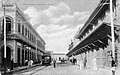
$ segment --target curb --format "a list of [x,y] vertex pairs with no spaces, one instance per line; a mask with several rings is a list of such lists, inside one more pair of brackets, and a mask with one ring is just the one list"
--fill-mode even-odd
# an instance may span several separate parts
[[[20,71],[27,69],[29,69],[37,66],[41,66],[41,64],[37,64],[35,65],[34,65],[30,67],[27,66],[27,67],[16,70],[6,71],[6,75],[7,74]],[[1,75],[4,74],[3,72]]]

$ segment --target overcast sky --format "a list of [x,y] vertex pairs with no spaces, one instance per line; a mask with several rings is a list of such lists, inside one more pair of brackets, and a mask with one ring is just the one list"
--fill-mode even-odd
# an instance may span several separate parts
[[28,16],[29,20],[32,24],[33,26],[44,40],[45,40],[46,44],[46,50],[54,51],[56,53],[67,53],[69,45],[75,34],[78,30],[78,29],[82,27],[87,20],[90,15],[97,6],[100,1],[101,0],[8,0],[11,2],[16,2],[19,8]]

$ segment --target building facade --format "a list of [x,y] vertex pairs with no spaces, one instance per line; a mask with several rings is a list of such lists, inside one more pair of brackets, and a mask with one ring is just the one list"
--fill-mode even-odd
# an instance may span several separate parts
[[[74,38],[76,41],[77,39],[77,43],[72,42],[69,47],[69,51],[66,55],[69,57],[73,57],[80,58],[82,60],[87,60],[87,67],[93,67],[93,61],[95,58],[97,65],[97,67],[103,67],[108,66],[106,67],[111,67],[112,48],[111,41],[111,33],[110,16],[110,0],[101,0],[97,7],[96,8],[90,16],[89,18],[84,25],[81,30],[78,31]],[[120,0],[113,0],[113,14],[114,20],[113,18],[114,23],[115,43],[115,57],[117,65],[118,67],[120,64],[120,13]]]
[[[4,33],[4,19],[3,17],[5,12],[6,20],[6,35],[7,39],[6,37],[7,42],[6,47],[6,58],[7,62],[5,62],[9,65],[7,65],[9,68],[11,60],[13,60],[14,64],[14,66],[20,66],[25,65],[25,60],[33,60],[35,64],[36,63],[41,61],[41,57],[45,52],[46,54],[45,47],[45,42],[36,31],[32,26],[31,23],[29,23],[25,16],[17,6],[16,4],[5,4],[3,7],[1,4],[0,9],[0,64],[3,64],[4,62],[4,40],[3,42],[4,36],[3,37]],[[4,7],[5,9],[5,10],[3,9]]]
[[62,62],[60,61],[64,59],[65,61],[67,58],[67,56],[63,53],[53,53],[53,58],[56,59],[56,62]]

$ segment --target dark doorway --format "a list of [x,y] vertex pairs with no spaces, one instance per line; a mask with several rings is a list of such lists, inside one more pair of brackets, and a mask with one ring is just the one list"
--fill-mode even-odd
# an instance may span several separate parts
[[18,48],[17,55],[18,55],[17,57],[18,61],[17,59],[18,65],[19,67],[20,65],[20,48]]
[[[6,17],[6,32],[7,34],[11,33],[11,19],[8,17]],[[2,27],[4,33],[4,18],[3,20],[3,21],[2,25],[3,23]]]
[[24,49],[22,49],[22,65],[24,65]]
[[2,61],[2,65],[6,64],[6,67],[10,69],[11,67],[11,48],[7,47],[6,48],[6,58],[4,58],[4,47],[1,48]]
[[27,54],[28,56],[28,61],[30,59],[29,56],[29,50]]
[[25,49],[25,60],[27,60],[27,51]]

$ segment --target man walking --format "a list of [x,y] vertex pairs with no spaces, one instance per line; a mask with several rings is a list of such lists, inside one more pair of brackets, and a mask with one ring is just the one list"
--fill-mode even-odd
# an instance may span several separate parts
[[54,69],[56,66],[56,59],[54,59],[53,61]]

